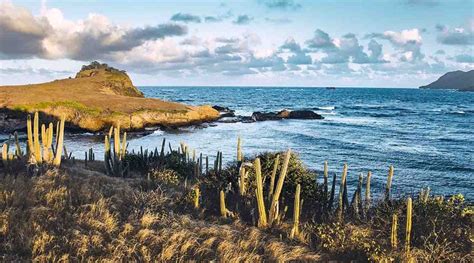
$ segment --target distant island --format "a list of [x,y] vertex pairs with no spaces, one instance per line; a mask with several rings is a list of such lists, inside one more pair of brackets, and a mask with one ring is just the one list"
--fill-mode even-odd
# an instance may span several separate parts
[[57,119],[64,116],[66,120],[68,128],[80,129],[94,132],[107,129],[112,125],[119,125],[128,130],[139,130],[149,126],[180,126],[214,120],[219,117],[219,113],[210,106],[192,106],[145,97],[133,84],[126,72],[94,61],[89,65],[83,66],[74,78],[62,79],[40,84],[9,86],[0,86],[0,130],[7,131],[22,129],[25,124],[24,115],[38,111],[43,116]]
[[458,70],[459,71],[454,71],[446,73],[437,80],[427,85],[419,87],[422,89],[455,89],[461,91],[474,91],[474,69],[466,72]]

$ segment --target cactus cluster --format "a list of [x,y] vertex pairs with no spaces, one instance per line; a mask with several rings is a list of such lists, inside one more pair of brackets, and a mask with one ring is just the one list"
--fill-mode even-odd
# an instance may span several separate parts
[[[124,161],[127,151],[127,144],[126,137],[127,135],[125,131],[122,137],[120,134],[120,125],[117,125],[117,127],[111,127],[108,134],[105,137],[105,144],[104,161],[107,174],[111,176],[122,177],[126,177],[128,174],[128,163]],[[111,145],[111,140],[113,134],[113,148]]]
[[40,165],[44,163],[53,165],[59,167],[61,163],[63,147],[65,118],[63,117],[56,125],[55,143],[53,145],[53,135],[54,127],[53,123],[49,123],[48,128],[43,123],[41,126],[41,141],[40,138],[40,125],[38,112],[34,113],[33,125],[32,123],[31,116],[28,116],[27,123],[27,150],[29,158],[28,159],[30,163]]

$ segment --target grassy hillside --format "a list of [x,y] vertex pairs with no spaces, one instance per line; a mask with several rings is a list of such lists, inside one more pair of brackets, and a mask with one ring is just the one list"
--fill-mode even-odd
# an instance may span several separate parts
[[61,156],[62,142],[61,128],[58,137],[53,136],[54,127],[44,132],[46,137],[39,141],[39,127],[41,123],[35,116],[33,129],[28,130],[28,152],[20,148],[17,140],[8,141],[3,145],[0,184],[0,261],[7,261],[166,261],[269,262],[302,261],[307,262],[337,260],[347,262],[354,260],[358,262],[472,262],[474,211],[472,204],[465,201],[462,195],[433,196],[428,189],[420,189],[420,193],[394,198],[391,194],[391,185],[397,183],[393,168],[389,168],[386,182],[372,182],[372,185],[386,185],[383,189],[371,188],[370,172],[365,176],[359,174],[359,182],[353,193],[348,193],[347,178],[354,175],[348,165],[324,164],[324,171],[319,175],[307,169],[298,156],[290,151],[278,153],[263,153],[257,156],[245,156],[242,142],[238,140],[236,161],[224,165],[221,153],[210,157],[197,153],[183,143],[177,147],[163,142],[161,148],[131,152],[127,151],[126,135],[116,128],[106,135],[104,161],[95,161],[93,148],[86,155],[85,160],[75,160],[64,151],[59,163],[51,162],[51,151],[56,157]]
[[74,78],[58,80],[40,84],[13,86],[0,86],[0,108],[11,110],[31,113],[37,111],[47,115],[59,118],[64,115],[68,123],[80,128],[92,131],[104,130],[112,125],[120,123],[124,129],[140,129],[149,125],[181,125],[212,120],[218,117],[218,112],[209,106],[195,107],[177,103],[168,102],[157,99],[144,98],[140,91],[134,86],[126,73],[107,67],[90,68],[86,66]]

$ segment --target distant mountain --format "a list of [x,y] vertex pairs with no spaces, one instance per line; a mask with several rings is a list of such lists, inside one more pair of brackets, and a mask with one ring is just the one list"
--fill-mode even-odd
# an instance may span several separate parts
[[462,91],[474,91],[474,69],[466,72],[462,71],[454,71],[446,73],[437,80],[425,86],[419,87],[422,89],[456,89]]

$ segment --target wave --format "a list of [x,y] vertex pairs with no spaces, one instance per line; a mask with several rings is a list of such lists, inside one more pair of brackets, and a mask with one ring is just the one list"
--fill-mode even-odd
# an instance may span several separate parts
[[319,110],[326,110],[331,111],[336,109],[336,107],[334,106],[323,106],[321,107],[317,107],[314,109]]

